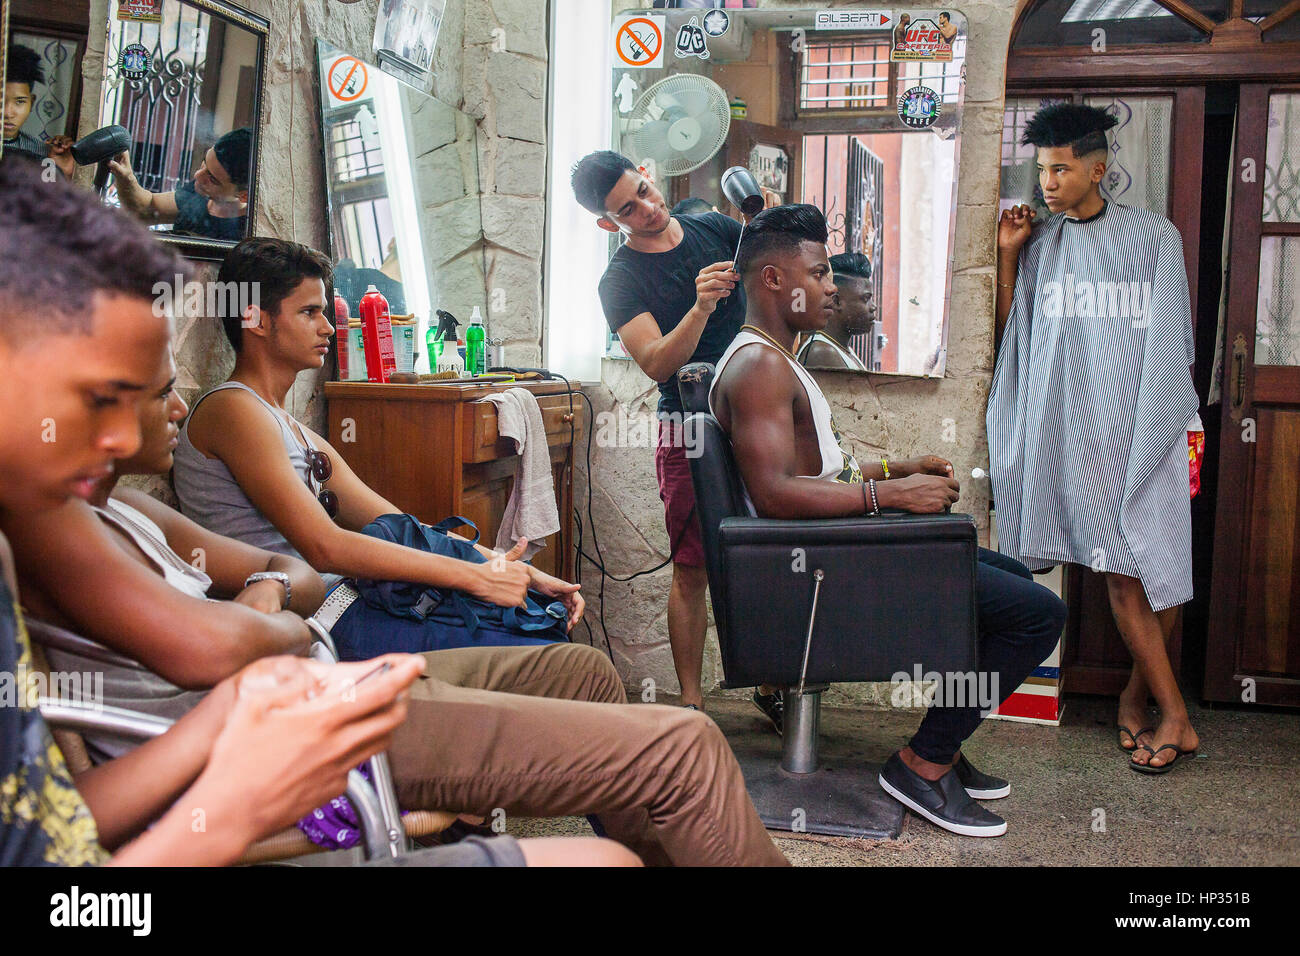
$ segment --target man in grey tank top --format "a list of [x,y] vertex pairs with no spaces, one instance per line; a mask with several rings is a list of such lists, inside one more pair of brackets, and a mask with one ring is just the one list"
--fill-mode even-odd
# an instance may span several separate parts
[[[937,513],[958,500],[959,486],[948,463],[932,456],[915,462],[867,465],[856,479],[838,475],[825,478],[814,407],[826,407],[815,380],[801,381],[791,350],[798,333],[824,329],[836,289],[825,245],[828,235],[824,215],[812,205],[789,205],[767,210],[751,221],[737,258],[737,268],[746,282],[747,330],[762,342],[737,351],[720,369],[711,394],[711,408],[730,437],[744,484],[759,517],[830,518],[879,514],[886,506],[918,513]],[[1006,822],[974,801],[1008,796],[1010,783],[975,769],[963,755],[960,747],[982,721],[981,700],[968,706],[931,706],[909,745],[891,756],[879,775],[882,788],[916,813],[953,833],[986,838],[1005,834]],[[979,610],[978,657],[993,706],[1009,696],[1052,650],[1065,621],[1065,605],[1015,560],[980,548],[976,589]]]
[[[400,581],[459,591],[504,608],[523,604],[529,587],[565,605],[570,630],[581,617],[585,605],[578,588],[517,560],[527,543],[523,538],[503,559],[478,564],[416,550],[359,533],[377,517],[401,512],[357,477],[334,446],[290,415],[283,404],[299,373],[323,366],[334,330],[327,317],[332,270],[327,257],[301,244],[270,238],[245,239],[226,256],[217,279],[229,288],[258,290],[255,305],[230,301],[230,311],[220,317],[237,359],[229,381],[200,398],[183,429],[176,453],[175,484],[184,513],[209,529],[279,553],[301,556],[334,586],[318,616],[332,629],[343,660],[363,659],[393,650],[426,651],[461,646],[471,638],[435,628],[433,621],[416,623],[367,605],[345,579]],[[507,635],[489,639],[488,643],[535,645],[546,640]],[[476,546],[485,557],[499,559],[498,553]]]

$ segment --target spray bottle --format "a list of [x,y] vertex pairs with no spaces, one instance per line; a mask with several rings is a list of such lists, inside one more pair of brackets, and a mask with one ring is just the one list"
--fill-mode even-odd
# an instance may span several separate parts
[[368,382],[387,383],[396,367],[388,301],[372,283],[358,305],[363,327],[364,348]]
[[440,309],[435,311],[439,322],[436,329],[431,325],[426,334],[426,345],[428,356],[430,374],[445,370],[441,366],[444,362],[443,357],[446,343],[450,342],[454,353],[457,334],[458,320],[449,312]]

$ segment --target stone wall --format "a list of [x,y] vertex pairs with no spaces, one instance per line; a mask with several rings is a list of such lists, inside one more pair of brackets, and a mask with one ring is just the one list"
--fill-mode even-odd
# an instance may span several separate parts
[[[995,285],[995,232],[1006,55],[1016,3],[968,2],[955,7],[968,18],[967,81],[962,131],[946,376],[939,380],[829,372],[815,374],[833,409],[837,425],[858,457],[867,461],[884,454],[899,458],[934,452],[952,461],[964,487],[957,509],[974,515],[982,541],[988,541],[989,483],[968,477],[975,466],[987,467],[984,409],[993,366],[992,333]],[[592,508],[607,571],[622,577],[660,564],[669,553],[650,449],[592,447]],[[628,687],[639,688],[647,678],[669,693],[678,691],[667,638],[666,597],[672,572],[668,568],[627,583],[606,582],[603,617],[616,661]],[[596,410],[635,417],[652,415],[657,395],[653,383],[628,361],[605,360],[600,387],[589,389]],[[832,705],[887,702],[888,685],[836,685],[826,697]],[[583,579],[595,641],[605,646],[600,619],[599,574],[589,562],[583,562]],[[704,668],[706,695],[722,675],[711,621]],[[580,470],[576,497],[585,509],[587,492],[585,465]],[[761,6],[811,6],[766,0]],[[589,532],[584,549],[593,554]]]

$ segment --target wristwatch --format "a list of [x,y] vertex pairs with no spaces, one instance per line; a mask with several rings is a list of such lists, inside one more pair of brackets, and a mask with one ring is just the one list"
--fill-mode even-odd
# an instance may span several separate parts
[[284,587],[285,595],[283,604],[287,607],[291,600],[291,582],[289,577],[286,573],[277,571],[261,571],[249,575],[243,584],[245,588],[264,580],[271,580],[279,582]]

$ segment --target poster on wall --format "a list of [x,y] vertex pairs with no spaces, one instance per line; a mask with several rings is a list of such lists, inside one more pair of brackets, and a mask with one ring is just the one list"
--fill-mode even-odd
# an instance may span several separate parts
[[951,61],[953,57],[953,43],[958,33],[958,28],[947,11],[937,10],[908,10],[900,13],[893,31],[893,42],[891,48],[891,60],[896,62],[921,61]]
[[787,190],[789,162],[787,153],[781,147],[765,144],[755,144],[749,158],[748,169],[755,177],[759,187],[784,195]]
[[162,18],[162,0],[117,0],[117,20],[160,23]]
[[377,15],[373,40],[373,49],[382,67],[389,72],[425,91],[431,90],[433,58],[440,27],[445,13],[446,0],[381,0]]

